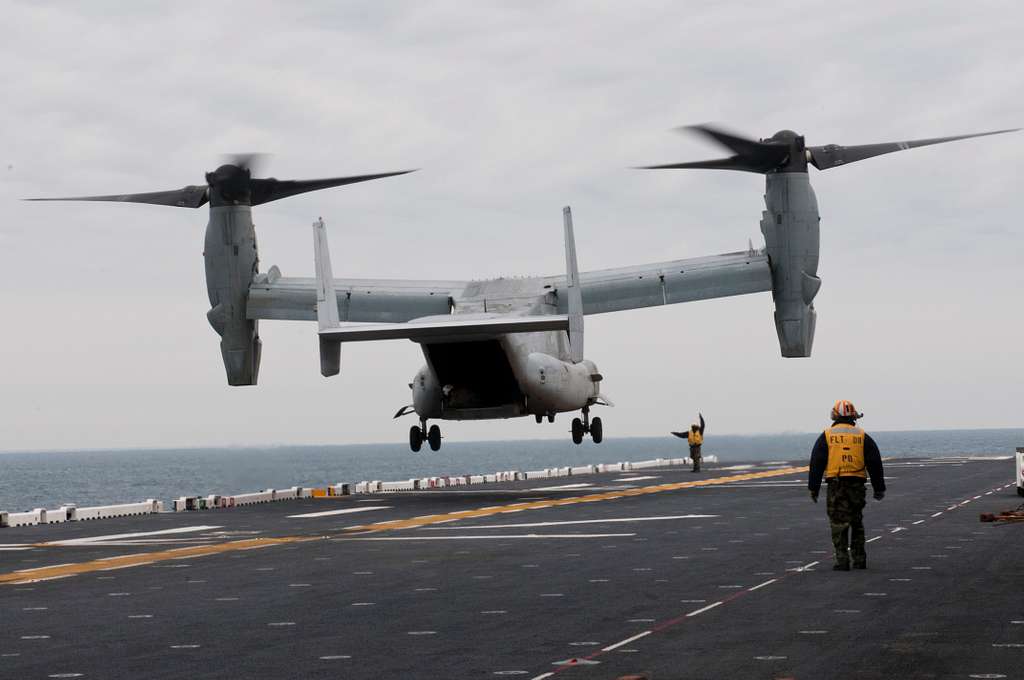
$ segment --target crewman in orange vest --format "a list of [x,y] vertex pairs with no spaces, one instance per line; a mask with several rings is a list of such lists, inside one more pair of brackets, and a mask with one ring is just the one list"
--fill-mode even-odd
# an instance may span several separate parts
[[808,488],[812,499],[816,504],[823,474],[827,484],[827,512],[830,524],[834,549],[834,569],[849,571],[852,564],[854,569],[866,569],[865,537],[862,512],[866,502],[866,482],[869,476],[876,500],[882,500],[886,490],[880,452],[874,440],[855,424],[862,416],[850,401],[840,400],[835,403],[830,414],[832,423],[816,441],[810,459]]
[[705,420],[699,412],[700,425],[692,424],[689,430],[685,432],[672,432],[672,434],[678,437],[687,439],[689,445],[690,457],[693,464],[692,472],[700,472],[700,466],[702,458],[701,448],[703,441],[703,436],[705,428]]

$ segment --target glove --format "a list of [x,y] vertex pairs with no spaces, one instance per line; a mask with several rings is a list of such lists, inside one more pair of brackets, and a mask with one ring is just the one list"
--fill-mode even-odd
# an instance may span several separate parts
[[818,501],[818,493],[819,492],[811,490],[813,491],[810,491],[810,496],[813,502],[817,503]]
[[885,492],[876,490],[873,495],[875,500],[877,501],[881,501],[884,497],[885,496]]

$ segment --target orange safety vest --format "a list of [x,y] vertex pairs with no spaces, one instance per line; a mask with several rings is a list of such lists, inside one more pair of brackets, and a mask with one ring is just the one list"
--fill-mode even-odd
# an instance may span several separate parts
[[825,435],[828,446],[828,461],[825,475],[826,479],[841,477],[858,477],[866,479],[867,475],[864,459],[864,446],[865,436],[864,431],[855,425],[843,424],[837,424],[825,430]]
[[703,439],[702,435],[699,431],[694,433],[691,429],[687,435],[688,444],[691,446],[698,446],[702,445]]

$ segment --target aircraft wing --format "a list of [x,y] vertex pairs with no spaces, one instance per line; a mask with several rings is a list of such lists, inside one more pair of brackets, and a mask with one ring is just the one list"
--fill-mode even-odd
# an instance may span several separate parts
[[485,339],[508,333],[522,333],[548,331],[567,331],[569,327],[568,317],[564,315],[549,315],[519,316],[499,315],[483,318],[477,315],[439,317],[420,319],[405,323],[338,326],[319,330],[320,338],[343,342],[401,339],[408,339],[418,342],[452,342]]
[[[584,272],[580,274],[584,314],[595,314],[768,291],[772,291],[772,276],[767,255],[759,251],[750,251]],[[545,278],[545,283],[556,289],[565,285],[564,275]],[[566,313],[565,296],[559,296],[558,312]]]
[[[338,317],[341,322],[399,323],[426,316],[449,314],[452,308],[452,300],[460,295],[468,282],[385,279],[333,279],[338,305]],[[247,311],[248,319],[317,321],[317,279],[310,277],[281,277],[275,266],[266,274],[260,274],[250,287]]]

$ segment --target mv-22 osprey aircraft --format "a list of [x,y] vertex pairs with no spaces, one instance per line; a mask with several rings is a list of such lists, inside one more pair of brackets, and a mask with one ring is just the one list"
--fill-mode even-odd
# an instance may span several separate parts
[[570,209],[563,209],[566,273],[553,276],[475,281],[439,281],[333,278],[323,220],[313,223],[316,278],[284,278],[276,266],[261,274],[251,207],[301,193],[402,174],[410,171],[314,180],[253,179],[250,157],[240,157],[206,175],[206,185],[153,193],[34,200],[119,201],[194,208],[210,203],[204,255],[210,305],[207,319],[218,334],[229,385],[256,385],[261,353],[259,320],[318,321],[321,375],[338,375],[342,343],[406,338],[420,344],[426,361],[410,383],[413,403],[397,411],[396,418],[415,411],[420,423],[410,428],[409,445],[418,452],[425,440],[435,452],[441,445],[441,429],[427,419],[470,420],[531,416],[553,422],[557,413],[581,412],[571,423],[572,440],[579,445],[587,434],[598,444],[604,435],[600,417],[590,418],[591,406],[611,403],[601,394],[602,376],[593,362],[584,358],[584,319],[586,315],[768,291],[775,301],[775,323],[783,357],[810,357],[816,318],[813,301],[822,283],[817,274],[819,250],[819,213],[807,165],[823,170],[895,151],[1004,132],[1011,130],[912,141],[851,146],[806,146],[803,137],[787,129],[763,140],[745,139],[707,125],[689,128],[734,152],[726,159],[645,167],[727,169],[765,174],[765,204],[760,226],[766,242],[763,249],[579,273]]

